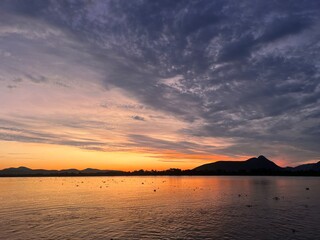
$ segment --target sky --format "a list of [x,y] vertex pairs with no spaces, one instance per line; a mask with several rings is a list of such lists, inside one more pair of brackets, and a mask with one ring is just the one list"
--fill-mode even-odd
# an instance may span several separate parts
[[124,170],[145,169],[167,169],[173,167],[188,169],[210,162],[221,160],[244,160],[253,156],[264,155],[281,166],[320,161],[320,0],[294,0],[276,1],[254,0],[197,0],[47,0],[0,0],[0,168],[23,166],[50,169],[77,168],[81,169],[89,167]]

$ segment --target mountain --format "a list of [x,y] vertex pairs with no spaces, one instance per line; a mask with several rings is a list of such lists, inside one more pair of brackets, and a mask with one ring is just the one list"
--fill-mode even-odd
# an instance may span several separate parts
[[320,172],[320,161],[316,163],[313,163],[300,165],[291,169],[291,171],[295,172],[306,171]]
[[113,170],[105,170],[93,169],[89,168],[82,170],[74,169],[52,170],[36,169],[32,169],[25,167],[20,167],[16,168],[8,168],[1,170],[0,171],[0,176],[73,176],[82,175],[86,176],[95,175],[121,175],[125,172]]
[[24,167],[19,167],[17,168],[7,168],[0,171],[1,174],[4,175],[27,175],[32,174],[34,170]]
[[[91,174],[104,172],[107,170],[102,170],[90,168],[88,168],[83,170],[80,172],[85,173]],[[109,170],[107,171],[111,171],[113,170]]]
[[173,175],[177,176],[180,175],[281,175],[304,176],[320,176],[320,162],[300,165],[295,167],[288,167],[282,168],[262,155],[258,157],[254,157],[244,161],[221,161],[205,164],[190,170],[183,170],[172,168],[167,170],[159,171],[152,170],[150,171],[139,170],[139,171],[128,172],[113,170],[104,170],[89,168],[83,170],[73,169],[55,170],[31,169],[26,167],[8,168],[0,170],[0,177],[39,176],[137,176],[160,175],[158,176]]
[[193,169],[194,171],[203,172],[216,172],[227,173],[248,172],[255,172],[268,171],[277,172],[282,171],[282,168],[277,165],[276,164],[265,157],[261,155],[262,156],[251,158],[245,161],[220,161],[212,163],[205,164],[200,166]]

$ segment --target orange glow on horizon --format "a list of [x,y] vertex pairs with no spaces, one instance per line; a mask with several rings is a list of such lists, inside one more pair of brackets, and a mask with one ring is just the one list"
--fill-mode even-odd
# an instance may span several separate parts
[[130,171],[142,169],[147,170],[165,170],[170,168],[191,169],[200,165],[221,160],[245,160],[247,156],[242,156],[238,158],[234,158],[222,155],[212,155],[199,153],[193,154],[189,154],[172,151],[156,151],[140,150],[123,152],[117,151],[106,152],[81,149],[75,147],[47,144],[13,142],[1,142],[0,144],[2,151],[0,158],[0,169],[11,167],[16,167],[23,166],[35,169],[56,169],[58,170],[72,168],[83,169],[88,168],[92,168]]

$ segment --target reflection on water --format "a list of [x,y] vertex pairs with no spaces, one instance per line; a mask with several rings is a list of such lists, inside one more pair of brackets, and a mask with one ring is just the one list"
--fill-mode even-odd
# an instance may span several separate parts
[[0,239],[16,240],[33,239],[305,239],[320,239],[320,190],[319,186],[320,178],[284,177],[220,177],[88,177],[32,178],[0,178]]

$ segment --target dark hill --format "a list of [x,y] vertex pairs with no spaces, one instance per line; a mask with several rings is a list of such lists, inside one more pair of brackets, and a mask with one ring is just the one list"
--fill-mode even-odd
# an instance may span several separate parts
[[320,172],[320,161],[316,163],[305,164],[292,168],[292,171],[296,172],[305,171],[309,171]]
[[125,172],[114,170],[105,170],[93,169],[89,168],[82,170],[74,169],[52,170],[36,169],[32,169],[24,167],[20,167],[16,168],[8,168],[1,170],[0,171],[0,176],[77,176],[106,175],[123,175],[124,173]]
[[245,161],[220,161],[212,163],[202,165],[193,169],[194,171],[207,172],[223,172],[232,173],[243,172],[264,171],[280,171],[283,169],[277,165],[263,156],[259,156],[258,158],[251,158]]
[[34,170],[24,167],[19,167],[17,168],[8,168],[1,170],[2,175],[3,174],[12,175],[27,175],[32,173],[33,171]]

